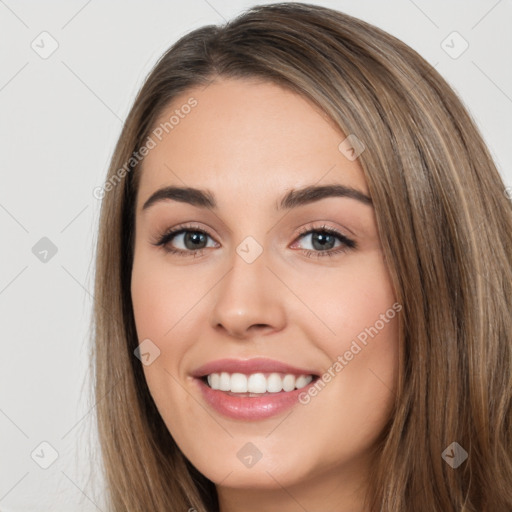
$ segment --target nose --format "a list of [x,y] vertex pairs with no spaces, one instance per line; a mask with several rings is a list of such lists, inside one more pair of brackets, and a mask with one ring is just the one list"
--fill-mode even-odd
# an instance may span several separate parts
[[215,330],[222,330],[225,334],[238,339],[245,339],[255,335],[264,335],[282,330],[286,322],[286,314],[284,303],[286,289],[267,266],[268,260],[265,249],[262,254],[252,263],[247,262],[235,252],[232,259],[232,266],[214,289],[214,306],[211,317],[211,324]]

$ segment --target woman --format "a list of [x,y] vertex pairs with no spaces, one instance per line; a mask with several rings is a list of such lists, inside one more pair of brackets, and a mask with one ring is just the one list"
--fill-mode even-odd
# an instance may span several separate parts
[[96,266],[95,355],[99,431],[111,510],[282,511],[302,510],[399,511],[512,511],[511,375],[512,209],[502,181],[476,127],[456,96],[436,71],[408,46],[373,26],[330,9],[305,4],[285,3],[254,7],[223,27],[207,26],[184,36],[161,58],[145,82],[125,123],[104,187]]

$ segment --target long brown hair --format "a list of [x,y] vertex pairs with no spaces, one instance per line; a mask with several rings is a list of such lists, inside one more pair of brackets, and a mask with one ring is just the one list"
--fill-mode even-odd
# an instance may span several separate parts
[[[478,131],[459,99],[434,68],[408,46],[377,28],[343,13],[317,6],[288,2],[253,7],[225,25],[202,27],[181,38],[157,62],[135,100],[115,150],[104,189],[98,240],[95,283],[94,344],[98,429],[111,511],[185,511],[191,506],[199,512],[218,510],[215,486],[186,460],[168,431],[148,391],[140,361],[133,354],[138,344],[130,293],[134,230],[134,208],[140,167],[138,155],[160,115],[175,97],[193,87],[223,78],[260,78],[283,86],[315,102],[345,134],[355,134],[367,147],[359,157],[372,199],[385,258],[402,310],[400,325],[400,369],[394,409],[375,449],[367,506],[374,512],[471,512],[512,510],[512,207],[501,178]],[[441,455],[455,441],[468,453],[468,459],[455,469]]]

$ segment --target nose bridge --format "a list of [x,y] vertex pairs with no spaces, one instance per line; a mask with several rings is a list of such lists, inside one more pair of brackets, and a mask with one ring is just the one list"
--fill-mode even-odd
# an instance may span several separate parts
[[217,288],[212,319],[213,326],[222,326],[233,335],[239,337],[243,336],[251,326],[256,326],[277,329],[283,328],[284,316],[283,304],[275,277],[267,267],[270,263],[270,252],[253,237],[249,236],[242,240],[233,252],[230,261],[230,269],[222,279]]
[[231,259],[231,270],[229,274],[229,286],[233,292],[239,292],[244,293],[244,289],[247,288],[251,291],[253,296],[260,295],[265,292],[265,285],[269,271],[267,267],[269,263],[269,250],[261,245],[253,236],[248,236],[236,247]]

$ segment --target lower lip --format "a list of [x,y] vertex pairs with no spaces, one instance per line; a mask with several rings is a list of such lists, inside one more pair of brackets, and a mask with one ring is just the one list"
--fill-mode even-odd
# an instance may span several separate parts
[[291,408],[298,403],[298,398],[301,393],[306,392],[310,386],[314,385],[316,379],[303,388],[288,392],[281,391],[276,393],[266,394],[257,397],[237,396],[230,395],[225,392],[211,388],[200,379],[195,379],[198,383],[203,396],[207,403],[219,413],[229,418],[255,421],[271,417],[279,414]]

